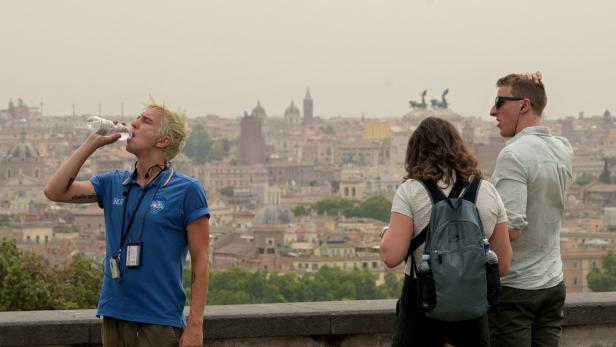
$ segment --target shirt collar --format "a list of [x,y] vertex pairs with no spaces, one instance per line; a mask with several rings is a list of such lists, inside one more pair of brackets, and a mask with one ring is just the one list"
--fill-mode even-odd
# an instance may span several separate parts
[[[173,168],[167,166],[153,181],[148,184],[150,186],[155,187],[162,183],[162,188],[166,187],[169,183],[172,177],[174,176],[175,172]],[[134,170],[122,183],[123,186],[127,186],[133,184],[137,184],[136,179],[136,173]]]
[[519,132],[512,138],[506,141],[506,145],[508,145],[527,135],[546,136],[551,136],[551,132],[550,132],[549,128],[548,128],[544,126],[533,126],[531,127],[527,127],[523,129],[523,130]]

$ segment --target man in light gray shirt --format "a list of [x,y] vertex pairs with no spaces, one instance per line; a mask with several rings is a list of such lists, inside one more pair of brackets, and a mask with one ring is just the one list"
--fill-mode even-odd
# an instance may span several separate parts
[[540,73],[530,74],[511,74],[497,80],[497,97],[490,113],[496,120],[501,136],[509,139],[498,157],[492,180],[504,203],[507,212],[509,232],[513,253],[510,271],[502,280],[503,286],[498,305],[490,314],[491,342],[493,346],[558,346],[561,330],[565,292],[560,251],[560,227],[567,193],[572,177],[572,166],[573,150],[567,139],[551,135],[549,129],[541,125],[541,116],[547,100]]

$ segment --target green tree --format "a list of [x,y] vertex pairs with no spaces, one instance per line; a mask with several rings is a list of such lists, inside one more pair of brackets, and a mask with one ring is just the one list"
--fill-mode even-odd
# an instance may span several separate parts
[[610,156],[606,157],[604,157],[603,160],[607,160],[609,166],[613,166],[616,165],[616,157]]
[[401,294],[403,282],[402,280],[402,276],[393,272],[387,272],[384,277],[384,283],[382,284],[382,288],[386,294],[387,298],[398,298]]
[[296,302],[300,301],[301,294],[303,289],[295,274],[293,273],[273,273],[269,275],[269,280],[273,286],[277,288],[277,290],[283,297],[285,302]]
[[606,123],[612,123],[613,119],[609,110],[606,109],[603,115],[603,121]]
[[291,209],[294,215],[297,216],[306,216],[310,214],[311,209],[309,206],[303,205],[298,205]]
[[328,126],[324,126],[320,127],[320,129],[323,133],[328,134],[334,134],[335,132],[332,126],[330,125],[326,125]]
[[333,193],[337,193],[339,191],[340,187],[340,181],[334,180],[331,183],[331,188]]
[[227,186],[220,189],[219,190],[220,193],[225,196],[232,197],[234,194],[234,187],[232,186]]
[[350,200],[342,198],[336,197],[328,198],[322,199],[318,201],[312,205],[311,209],[316,211],[320,215],[326,214],[329,215],[337,215],[339,212],[344,214],[344,213],[353,209],[353,204]]
[[192,159],[195,164],[203,164],[208,161],[213,142],[210,136],[207,132],[202,125],[197,125],[191,132],[187,140],[183,151],[188,157]]
[[61,269],[57,269],[55,273],[56,281],[53,289],[55,296],[59,301],[58,305],[65,309],[92,308],[96,308],[99,297],[99,291],[102,285],[103,273],[100,269],[94,266],[93,262],[82,255],[78,254],[73,257],[68,267]]
[[594,181],[594,177],[592,175],[585,173],[583,173],[575,182],[577,185],[582,186],[586,185]]
[[48,267],[44,264],[40,258],[29,253],[23,254],[19,251],[13,241],[3,240],[0,244],[0,311],[41,310],[55,309],[57,306],[52,292],[53,284],[53,280],[49,274]]
[[[284,302],[284,298],[280,294],[277,289],[268,281],[266,272],[251,272],[247,270],[239,268],[233,268],[222,272],[214,272],[210,274],[210,282],[208,300],[208,304],[227,304],[250,303],[265,303]],[[243,300],[238,302],[232,300],[239,300]]]
[[599,181],[604,182],[602,183],[610,184],[612,183],[610,174],[608,166],[608,160],[604,159],[604,166],[602,172],[599,177]]
[[336,267],[322,266],[318,272],[305,274],[300,280],[303,290],[303,301],[321,301],[344,300],[367,299],[377,299],[386,297],[384,292],[376,286],[376,274],[366,270],[361,270],[345,271]]
[[10,224],[12,222],[16,220],[16,218],[14,215],[6,214],[0,214],[0,226],[6,226]]
[[595,269],[587,275],[587,281],[590,288],[593,292],[601,292],[612,291],[616,290],[616,255],[614,255],[613,251],[609,251],[607,255],[603,256],[602,260],[603,264],[603,269],[601,270]]
[[386,222],[389,221],[391,212],[391,206],[392,204],[389,199],[384,196],[379,195],[377,196],[373,196],[369,198],[360,204],[356,211],[357,215],[363,217],[367,217],[375,219]]
[[80,255],[74,256],[66,267],[58,267],[50,268],[43,259],[31,253],[19,251],[14,242],[5,240],[0,243],[0,311],[39,310],[94,308],[98,301],[98,294],[101,286],[103,273],[90,260]]
[[[394,295],[389,296],[388,285],[376,286],[376,274],[367,270],[344,271],[335,267],[322,266],[318,272],[309,272],[299,276],[293,273],[269,273],[261,271],[251,272],[245,269],[235,268],[220,272],[211,272],[208,300],[208,304],[237,304],[260,303],[293,302],[326,301],[364,299],[375,299],[399,296],[399,291]],[[399,288],[395,276],[390,280],[385,279],[391,288]]]
[[226,139],[219,139],[213,141],[208,161],[218,161],[223,159],[229,156],[231,146],[231,142]]

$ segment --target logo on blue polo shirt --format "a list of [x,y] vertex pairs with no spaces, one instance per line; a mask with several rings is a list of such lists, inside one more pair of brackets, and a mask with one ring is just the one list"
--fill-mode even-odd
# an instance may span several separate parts
[[150,213],[154,214],[158,214],[159,213],[166,207],[167,203],[166,199],[158,198],[156,200],[152,200],[152,201],[150,205]]
[[122,206],[124,201],[124,199],[122,198],[118,198],[114,197],[113,200],[112,204],[115,205]]

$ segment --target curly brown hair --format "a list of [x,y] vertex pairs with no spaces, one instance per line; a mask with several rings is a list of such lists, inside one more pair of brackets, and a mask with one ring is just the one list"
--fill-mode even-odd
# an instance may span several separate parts
[[443,119],[435,117],[429,117],[424,119],[410,137],[407,148],[405,166],[407,173],[406,179],[414,179],[429,182],[436,183],[442,180],[448,185],[453,184],[453,174],[454,170],[458,180],[469,184],[472,175],[484,177],[478,166],[478,160],[465,146],[459,133],[451,123]]

